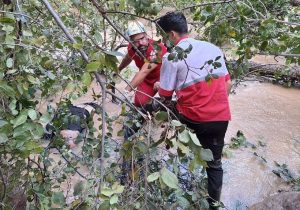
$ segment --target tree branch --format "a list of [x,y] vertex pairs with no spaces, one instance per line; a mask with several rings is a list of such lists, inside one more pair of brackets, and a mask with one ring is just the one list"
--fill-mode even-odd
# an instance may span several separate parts
[[150,138],[151,134],[150,136],[151,130],[151,116],[148,112],[148,119],[149,117],[148,123],[149,123],[148,127],[147,146],[147,151],[145,161],[145,166],[144,183],[144,205],[146,208],[147,210],[147,201],[148,197],[147,199],[148,193],[148,183],[147,179],[149,168],[149,160],[150,152],[149,154],[150,146]]
[[21,16],[28,17],[26,18],[33,19],[31,17],[22,13],[15,12],[11,12],[2,10],[0,10],[0,13],[5,13],[12,14],[16,16],[19,16],[17,15]]
[[237,0],[223,0],[225,1],[212,2],[197,4],[186,7],[180,10],[182,11],[193,8],[198,7],[206,6],[210,5],[214,5],[228,3],[236,1]]
[[300,54],[294,54],[282,53],[272,54],[261,52],[257,53],[259,55],[263,55],[276,56],[291,57],[293,57],[300,58]]
[[2,187],[3,185],[3,194],[0,201],[0,204],[3,203],[4,200],[6,195],[6,185],[5,181],[1,168],[0,169],[0,174],[1,180],[3,184]]
[[57,151],[60,153],[63,158],[71,168],[75,169],[74,170],[78,175],[86,180],[87,180],[87,177],[86,177],[78,171],[76,167],[74,167],[70,161],[66,158],[60,150],[60,149],[56,147]]
[[[48,1],[49,0],[42,0],[42,1],[55,20],[56,22],[63,31],[67,37],[71,42],[72,43],[76,43],[75,39],[72,36],[60,18],[51,5]],[[102,101],[105,101],[106,94],[105,77],[104,75],[100,75],[99,73],[95,72],[94,73],[97,81],[100,85],[102,90]],[[103,150],[104,150],[105,130],[106,124],[105,117],[102,117],[102,139],[101,146],[102,144],[101,153],[101,158],[100,162],[103,163],[104,161],[104,154]],[[101,191],[101,189],[103,178],[103,174],[104,166],[102,163],[100,166],[101,175],[100,173],[100,178],[99,191]],[[79,51],[83,59],[88,63],[89,59],[87,55],[84,51],[83,49],[79,49]],[[105,103],[103,103],[102,106],[102,116],[105,116]]]
[[97,0],[90,0],[90,1],[96,8],[100,13],[104,19],[108,22],[117,33],[121,35],[124,39],[130,43],[136,52],[141,58],[145,59],[145,57],[133,43],[131,42],[129,38],[124,35],[114,24],[111,20],[107,17],[106,12],[98,3],[98,2],[95,1]]
[[153,19],[142,16],[140,16],[136,14],[131,13],[126,11],[106,11],[107,14],[121,14],[128,15],[140,18],[147,20],[151,22],[155,22],[155,20]]

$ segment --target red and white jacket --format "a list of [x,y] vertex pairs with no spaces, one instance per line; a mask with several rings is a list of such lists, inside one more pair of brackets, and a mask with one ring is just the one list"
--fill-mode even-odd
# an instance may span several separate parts
[[[172,96],[173,92],[176,91],[177,101],[177,105],[176,107],[180,114],[191,120],[198,122],[215,121],[227,121],[231,119],[231,115],[229,105],[226,81],[230,80],[230,76],[226,67],[222,51],[216,46],[208,42],[196,40],[191,38],[184,38],[176,45],[183,49],[187,49],[191,43],[193,48],[184,60],[174,61],[169,61],[168,58],[169,53],[164,55],[160,75],[160,83],[159,96],[166,97]],[[215,60],[218,56],[222,57],[216,61],[221,63],[221,67],[214,69],[212,65],[204,64],[210,60]],[[209,83],[205,79],[211,69],[213,69],[212,73],[219,76],[217,79],[212,79]],[[200,68],[204,66],[202,70]]]

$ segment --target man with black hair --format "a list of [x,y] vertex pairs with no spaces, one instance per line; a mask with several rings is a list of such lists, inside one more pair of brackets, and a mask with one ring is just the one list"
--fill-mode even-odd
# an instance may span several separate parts
[[[208,178],[208,190],[209,196],[208,200],[211,209],[218,209],[213,207],[213,202],[220,200],[223,176],[223,171],[221,161],[222,150],[224,145],[224,137],[227,130],[229,120],[231,119],[228,97],[231,85],[230,76],[226,67],[223,54],[218,47],[208,42],[196,40],[188,37],[188,28],[185,16],[180,12],[171,12],[160,18],[157,23],[159,30],[163,31],[164,43],[171,42],[175,48],[169,53],[164,56],[161,69],[159,94],[164,101],[168,102],[172,97],[174,90],[177,96],[176,109],[180,120],[190,128],[194,130],[203,148],[212,150],[213,156],[213,160],[208,162],[207,174]],[[183,57],[178,51],[187,52]]]

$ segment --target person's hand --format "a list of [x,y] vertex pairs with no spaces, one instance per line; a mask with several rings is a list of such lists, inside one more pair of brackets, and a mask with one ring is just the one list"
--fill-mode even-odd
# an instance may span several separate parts
[[160,82],[155,82],[153,88],[154,91],[158,91],[160,86]]

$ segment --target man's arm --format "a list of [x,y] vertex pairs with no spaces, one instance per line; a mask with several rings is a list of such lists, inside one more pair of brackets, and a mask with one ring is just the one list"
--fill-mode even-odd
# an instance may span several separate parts
[[145,63],[142,67],[139,72],[136,73],[134,77],[130,83],[130,85],[126,85],[128,86],[124,90],[131,91],[135,88],[145,79],[148,74],[158,66],[158,64],[152,63]]
[[121,62],[121,63],[118,68],[119,72],[120,72],[125,68],[131,63],[132,59],[128,53],[127,53]]

